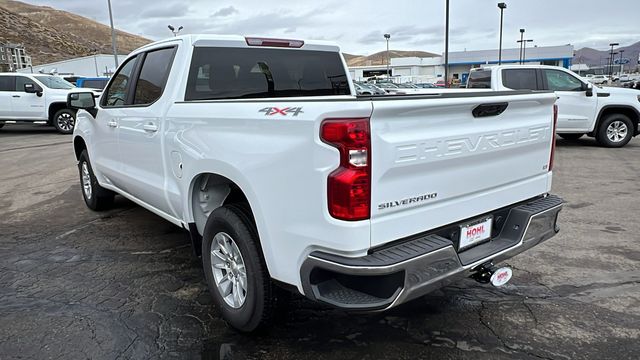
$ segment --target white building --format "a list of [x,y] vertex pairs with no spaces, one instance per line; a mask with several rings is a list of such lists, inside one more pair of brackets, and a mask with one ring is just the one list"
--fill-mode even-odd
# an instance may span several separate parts
[[[34,66],[17,71],[27,73],[37,73],[54,74],[68,76],[97,77],[109,76],[114,73],[115,64],[114,55],[98,54],[93,55]],[[126,59],[126,55],[118,55],[118,65]]]
[[[428,82],[432,83],[444,79],[444,56],[424,58],[415,57],[399,58],[392,58],[390,62],[390,74],[394,82],[408,82],[419,83]],[[487,64],[498,64],[498,49],[490,50],[449,52],[449,80],[466,82],[470,69]],[[528,64],[536,64],[561,66],[569,69],[573,55],[573,45],[564,45],[562,46],[534,47],[527,48],[524,52],[524,62]],[[384,76],[387,71],[387,65],[377,65],[375,66],[362,66],[350,67],[351,76],[354,80],[359,81],[365,80],[373,76]],[[519,48],[502,49],[502,63],[511,64],[520,62],[521,53]]]

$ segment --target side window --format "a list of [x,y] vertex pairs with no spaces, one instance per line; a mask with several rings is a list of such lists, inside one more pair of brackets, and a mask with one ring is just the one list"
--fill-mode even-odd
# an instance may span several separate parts
[[536,69],[503,69],[502,72],[502,78],[503,86],[515,90],[539,90],[537,83]]
[[125,105],[128,95],[131,78],[138,56],[135,56],[127,61],[114,76],[113,80],[105,91],[106,95],[101,105],[105,107],[117,106],[121,106]]
[[16,76],[15,87],[15,91],[20,92],[24,92],[24,84],[30,83],[34,84],[35,82],[28,78],[23,76]]
[[15,76],[0,76],[0,91],[15,91]]
[[134,104],[138,105],[143,104],[150,104],[156,101],[161,96],[168,77],[176,48],[172,47],[148,52],[144,60],[141,70],[139,78],[137,79],[134,98]]
[[558,70],[544,70],[544,72],[547,82],[549,90],[558,91],[581,91],[583,84],[580,80],[562,71]]

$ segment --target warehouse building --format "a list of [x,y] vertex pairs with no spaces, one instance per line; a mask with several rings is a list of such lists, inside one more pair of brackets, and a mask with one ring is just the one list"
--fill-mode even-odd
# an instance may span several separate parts
[[[56,74],[62,76],[97,77],[109,76],[114,73],[115,61],[113,55],[101,54],[93,55],[66,60],[19,69],[18,72],[29,73],[33,73]],[[126,55],[118,55],[118,64],[125,60]]]
[[[431,83],[444,79],[444,56],[421,58],[417,57],[395,58],[391,59],[389,68],[390,74],[395,82]],[[485,65],[498,63],[498,49],[491,50],[449,52],[449,80],[465,82],[471,69]],[[574,49],[572,45],[565,45],[561,46],[535,47],[526,48],[524,52],[524,63],[529,64],[537,64],[570,67]],[[386,75],[387,65],[377,65],[375,66],[364,66],[350,67],[351,77],[356,80],[365,80],[373,76]],[[502,64],[516,64],[520,62],[521,53],[519,48],[502,49]]]

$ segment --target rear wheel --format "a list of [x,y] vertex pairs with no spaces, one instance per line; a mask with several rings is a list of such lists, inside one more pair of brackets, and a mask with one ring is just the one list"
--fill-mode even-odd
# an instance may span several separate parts
[[202,258],[206,281],[215,303],[227,323],[238,330],[245,332],[253,331],[269,323],[273,316],[274,308],[274,289],[266,265],[259,249],[258,237],[254,225],[241,206],[225,205],[215,210],[210,214],[205,227],[202,245]]
[[115,193],[100,186],[93,172],[87,151],[83,150],[79,158],[78,166],[83,197],[87,206],[91,209],[97,211],[104,210],[110,208],[113,203]]
[[622,114],[613,114],[606,116],[600,124],[596,136],[598,143],[603,146],[613,148],[621,147],[627,144],[631,139],[633,135],[633,124],[629,117]]
[[55,113],[51,121],[53,125],[60,133],[65,134],[71,134],[75,126],[76,118],[76,111],[69,109],[61,109]]
[[585,134],[581,133],[578,134],[574,133],[568,133],[564,134],[558,134],[560,137],[566,140],[577,140],[583,136]]

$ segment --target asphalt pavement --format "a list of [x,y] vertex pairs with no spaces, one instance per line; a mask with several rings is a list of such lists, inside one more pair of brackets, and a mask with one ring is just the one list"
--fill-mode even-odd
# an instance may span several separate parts
[[225,325],[212,303],[199,261],[193,258],[187,233],[120,196],[112,210],[100,213],[90,211],[83,203],[70,136],[59,135],[50,127],[6,125],[0,132],[0,359],[310,359],[638,359],[640,351],[640,138],[621,149],[601,149],[591,137],[572,142],[558,140],[553,191],[568,201],[560,215],[561,232],[551,240],[506,262],[515,270],[511,282],[499,289],[467,279],[385,313],[363,315],[349,314],[294,297],[280,308],[273,328],[259,335],[242,335]]

